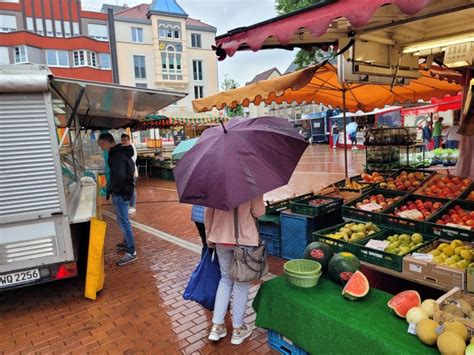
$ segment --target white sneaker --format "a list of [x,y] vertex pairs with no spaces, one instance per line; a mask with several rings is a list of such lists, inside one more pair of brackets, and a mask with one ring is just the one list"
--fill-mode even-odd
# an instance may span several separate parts
[[231,340],[231,344],[235,345],[239,345],[247,338],[251,336],[252,332],[252,328],[244,324],[239,330],[235,329],[233,331]]
[[333,146],[333,149],[336,149],[336,146]]
[[227,330],[225,326],[223,325],[216,325],[214,324],[211,329],[211,331],[208,337],[209,340],[214,341],[218,341],[223,338],[227,335]]
[[353,150],[358,150],[357,146],[353,146],[352,149]]
[[136,208],[132,207],[128,209],[128,213],[131,214],[135,213],[136,212]]

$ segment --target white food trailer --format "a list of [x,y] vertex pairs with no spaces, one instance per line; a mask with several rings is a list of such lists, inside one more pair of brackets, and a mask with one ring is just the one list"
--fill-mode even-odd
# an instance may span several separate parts
[[86,256],[90,221],[96,214],[97,183],[95,173],[88,164],[88,150],[85,144],[92,130],[125,128],[132,126],[150,114],[183,98],[186,94],[166,89],[154,90],[53,77],[44,65],[0,65],[0,290],[78,276],[78,263]]

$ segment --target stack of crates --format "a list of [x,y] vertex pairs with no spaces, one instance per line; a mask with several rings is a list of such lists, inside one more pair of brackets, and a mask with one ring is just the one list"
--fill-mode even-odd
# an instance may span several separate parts
[[[323,196],[313,196],[305,200],[301,200],[291,204],[291,210],[283,211],[280,215],[281,243],[281,256],[286,259],[296,259],[303,258],[304,251],[306,247],[312,240],[312,232],[323,229],[343,222],[341,206],[342,206],[342,199],[332,198],[326,197],[332,201],[325,206],[318,207],[313,207],[307,204],[308,200],[319,198],[327,198]],[[296,211],[305,213],[296,213]]]
[[260,238],[265,244],[267,248],[267,253],[270,255],[281,257],[281,246],[280,223],[280,217],[278,214],[274,215],[269,214],[263,216],[258,219],[258,226]]
[[310,354],[298,347],[299,346],[294,345],[292,341],[284,337],[278,333],[272,330],[268,330],[268,343],[269,347],[277,351],[281,354],[290,355],[305,355]]

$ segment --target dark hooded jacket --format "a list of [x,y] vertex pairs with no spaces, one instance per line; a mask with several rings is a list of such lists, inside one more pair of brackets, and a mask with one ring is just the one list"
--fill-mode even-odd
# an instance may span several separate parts
[[112,194],[121,195],[124,200],[128,201],[131,199],[134,189],[134,175],[135,167],[131,158],[134,152],[132,146],[123,146],[120,144],[116,144],[109,152],[108,164],[110,169],[110,180],[107,189],[107,196]]

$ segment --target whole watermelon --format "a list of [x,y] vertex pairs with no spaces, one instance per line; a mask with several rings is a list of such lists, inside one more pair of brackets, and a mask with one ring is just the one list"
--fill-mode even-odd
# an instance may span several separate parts
[[357,271],[360,267],[360,262],[356,256],[350,253],[346,252],[342,252],[334,255],[330,260],[328,266],[328,273],[331,279],[335,282],[339,284],[345,285],[355,271]]
[[311,242],[306,248],[304,252],[304,259],[316,261],[320,263],[322,267],[322,272],[326,272],[328,268],[329,260],[332,258],[334,254],[331,248],[328,244],[320,242]]

